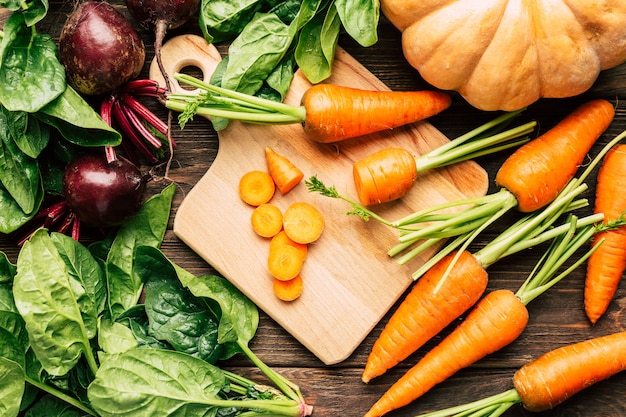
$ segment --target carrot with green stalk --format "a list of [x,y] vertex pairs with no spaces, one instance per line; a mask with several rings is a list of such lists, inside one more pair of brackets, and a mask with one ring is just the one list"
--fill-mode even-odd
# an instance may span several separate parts
[[603,240],[596,240],[594,246],[567,268],[558,275],[555,275],[570,257],[596,234],[619,227],[626,223],[624,218],[614,222],[593,224],[576,231],[576,218],[571,216],[569,231],[554,240],[533,271],[519,289],[515,292],[504,289],[492,291],[479,301],[461,324],[430,351],[389,388],[364,416],[367,417],[380,416],[406,405],[422,396],[435,386],[450,377],[458,371],[503,348],[517,339],[526,328],[529,316],[527,305],[533,300],[555,285],[588,259],[591,254],[601,246]]
[[[626,268],[626,227],[608,230],[596,237],[600,239],[604,239],[605,243],[589,259],[585,281],[584,298],[585,313],[593,325],[605,313],[616,292]],[[622,217],[626,208],[626,194],[623,189],[626,184],[626,145],[618,145],[608,153],[599,170],[597,181],[594,211],[604,213],[606,222]]]
[[544,354],[519,368],[513,376],[513,388],[503,392],[469,403],[433,412],[422,414],[418,417],[447,417],[452,416],[495,417],[501,415],[516,404],[521,404],[529,412],[540,412],[552,409],[586,388],[610,377],[626,369],[626,332],[620,332],[590,339],[555,349]]
[[420,175],[435,168],[439,168],[500,151],[506,149],[522,145],[530,140],[527,135],[531,133],[536,125],[536,121],[531,121],[507,130],[503,130],[513,118],[517,117],[523,110],[505,113],[486,123],[424,154],[415,156],[405,149],[394,147],[381,149],[355,162],[353,166],[353,179],[360,203],[367,206],[390,202],[403,197],[410,191]]
[[451,96],[445,92],[424,90],[420,91],[393,91],[365,90],[329,84],[316,84],[303,93],[300,105],[291,105],[238,92],[211,84],[185,74],[176,73],[173,78],[203,92],[199,94],[168,94],[165,103],[167,108],[180,112],[179,123],[183,126],[196,115],[215,117],[257,124],[302,124],[307,137],[316,142],[323,143],[336,142],[398,127],[426,119],[447,109],[451,103]]
[[[479,232],[470,228],[454,239],[464,243],[451,245],[453,249],[444,248],[412,274],[415,279],[419,279],[391,317],[376,341],[368,358],[362,377],[364,382],[368,382],[408,357],[478,301],[488,285],[486,268],[505,257],[547,241],[566,232],[565,226],[554,227],[553,225],[563,213],[585,206],[586,200],[575,200],[587,187],[583,181],[612,147],[626,136],[626,130],[607,144],[590,163],[579,178],[573,178],[553,201],[542,209],[527,214],[473,255],[466,250],[467,242]],[[366,219],[373,218],[386,225],[392,224],[361,205],[339,194],[334,187],[327,187],[314,176],[306,182],[310,191],[315,191],[329,197],[342,199],[350,203],[354,209],[351,213]],[[582,220],[593,223],[602,219],[603,215],[599,213],[579,220],[580,227],[584,226]]]
[[[402,126],[422,120],[439,113],[450,105],[450,95],[436,91],[372,91],[327,84],[314,85],[304,93],[301,105],[292,105],[245,94],[216,86],[185,74],[174,74],[177,80],[203,92],[199,94],[168,94],[165,104],[168,108],[180,112],[179,123],[182,127],[196,115],[229,120],[238,120],[249,123],[272,125],[279,124],[303,124],[304,132],[309,139],[321,143],[332,143]],[[368,180],[360,167],[362,162],[356,165],[356,172],[361,172],[362,181],[379,182],[381,187],[388,187],[390,182],[382,182],[384,177],[391,172],[387,167],[380,171],[379,167],[404,166],[402,180],[406,185],[402,191],[382,197],[371,197],[378,201],[394,199],[406,193],[414,183],[417,172],[448,165],[516,146],[529,140],[522,137],[532,131],[536,123],[530,122],[504,133],[499,130],[510,120],[518,115],[522,110],[506,113],[492,121],[422,157],[415,158],[404,149],[378,153],[367,165],[380,172],[373,178]],[[217,131],[225,125],[213,122]],[[368,193],[368,185],[362,185],[363,192]]]

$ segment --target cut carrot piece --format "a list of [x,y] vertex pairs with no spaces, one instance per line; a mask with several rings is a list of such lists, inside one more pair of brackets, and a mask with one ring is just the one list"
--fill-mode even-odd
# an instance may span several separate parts
[[308,246],[305,244],[301,244],[294,241],[288,237],[284,230],[282,230],[274,236],[272,238],[270,242],[270,252],[275,247],[279,245],[289,245],[294,247],[301,251],[303,256],[306,257],[308,252]]
[[280,245],[274,247],[272,251],[270,251],[268,258],[268,270],[273,277],[280,280],[289,280],[294,278],[301,272],[305,258],[300,250],[290,245]]
[[409,151],[399,148],[384,148],[353,164],[353,175],[359,199],[366,206],[392,201],[402,197],[411,189],[417,179],[418,173],[415,157]]
[[306,244],[314,242],[320,237],[325,225],[323,216],[319,210],[311,204],[306,202],[294,202],[285,211],[283,215],[283,228],[288,237],[297,243]]
[[283,216],[281,210],[276,206],[269,203],[265,203],[256,207],[252,213],[251,218],[251,222],[253,229],[259,236],[269,238],[274,236],[282,230],[282,226]]
[[241,178],[239,184],[239,195],[243,201],[252,206],[257,206],[269,202],[275,193],[275,185],[273,180],[267,172],[256,170],[245,173]]
[[273,283],[273,287],[274,293],[280,300],[285,301],[293,301],[298,298],[299,298],[303,291],[303,281],[301,275],[297,275],[295,278],[288,280],[281,280],[274,278]]
[[269,173],[273,179],[281,194],[285,195],[301,182],[304,176],[303,172],[294,164],[289,159],[282,155],[277,153],[271,147],[266,147],[265,150],[266,160]]

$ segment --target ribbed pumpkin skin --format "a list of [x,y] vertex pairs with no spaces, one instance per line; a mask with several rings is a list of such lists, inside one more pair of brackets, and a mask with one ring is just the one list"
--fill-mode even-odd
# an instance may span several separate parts
[[484,110],[516,110],[531,104],[540,98],[563,98],[581,94],[590,88],[602,70],[614,67],[626,61],[626,1],[622,0],[381,0],[381,9],[390,22],[403,32],[402,45],[405,57],[427,82],[440,89],[457,91],[474,107]]

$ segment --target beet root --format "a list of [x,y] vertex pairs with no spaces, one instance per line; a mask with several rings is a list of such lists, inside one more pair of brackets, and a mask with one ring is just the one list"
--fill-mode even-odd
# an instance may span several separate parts
[[61,32],[59,42],[59,59],[65,68],[68,84],[80,93],[91,96],[109,93],[140,74],[145,60],[145,46],[137,31],[125,17],[111,5],[103,1],[87,1],[80,4],[68,18]]
[[66,202],[70,208],[81,221],[88,225],[103,228],[121,225],[132,218],[142,207],[146,190],[147,177],[141,173],[137,167],[123,157],[119,156],[112,162],[108,162],[104,153],[89,153],[76,158],[65,167],[63,178],[63,188]]

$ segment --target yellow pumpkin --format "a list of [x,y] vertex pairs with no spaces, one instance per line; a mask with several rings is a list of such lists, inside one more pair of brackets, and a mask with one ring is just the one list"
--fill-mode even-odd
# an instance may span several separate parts
[[626,0],[381,0],[381,10],[391,23],[402,32],[402,46],[405,57],[427,82],[438,88],[457,91],[474,107],[485,110],[515,110],[531,104],[540,98],[560,98],[578,95],[590,88],[602,70],[617,66],[626,60]]

